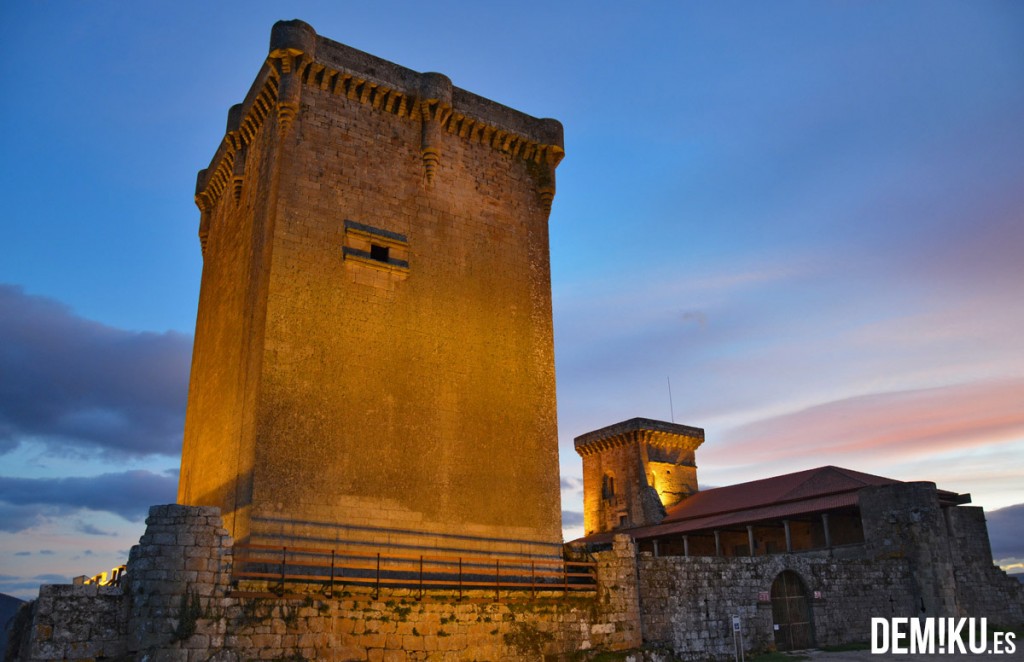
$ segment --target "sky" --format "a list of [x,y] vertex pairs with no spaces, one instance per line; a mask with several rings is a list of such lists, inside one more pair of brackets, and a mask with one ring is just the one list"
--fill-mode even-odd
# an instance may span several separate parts
[[138,3],[49,1],[0,4],[0,27],[8,56],[0,60],[0,193],[4,202],[0,248],[0,592],[31,598],[40,583],[60,582],[121,564],[143,531],[147,506],[174,501],[201,266],[193,179],[222,139],[227,109],[242,100],[266,55],[270,27],[278,19],[302,18],[321,34],[416,70],[444,72],[456,85],[538,117],[557,117],[565,126],[565,149],[550,225],[563,513],[567,538],[582,534],[581,463],[572,446],[574,436],[638,415],[705,428],[697,458],[702,486],[724,485],[830,464],[971,494],[988,511],[994,555],[1004,567],[1024,569],[1024,174],[1024,4],[1007,2],[532,2],[502,3],[296,2]]

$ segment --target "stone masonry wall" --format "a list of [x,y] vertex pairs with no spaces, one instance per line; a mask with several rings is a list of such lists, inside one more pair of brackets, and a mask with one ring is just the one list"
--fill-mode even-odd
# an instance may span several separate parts
[[[219,626],[200,630],[197,625],[200,618],[215,611],[219,602],[225,600],[230,586],[231,556],[231,538],[223,527],[219,509],[212,507],[191,507],[168,505],[151,508],[146,531],[129,555],[126,594],[129,605],[129,651],[158,651],[175,648],[204,652],[220,643],[218,637],[226,633]],[[180,655],[168,659],[207,659],[198,655]]]
[[956,583],[956,599],[961,616],[987,617],[992,624],[1015,625],[1024,622],[1024,584],[1009,576],[994,564],[983,510],[979,507],[958,506],[946,509],[950,546]]
[[318,592],[295,598],[235,597],[230,594],[231,542],[215,508],[170,505],[151,508],[146,533],[130,554],[125,588],[45,586],[35,610],[24,661],[110,659],[191,662],[201,660],[519,660],[564,659],[584,650],[623,650],[641,645],[635,549],[629,537],[619,536],[610,550],[595,554],[599,584],[596,596],[565,598],[556,593],[538,594],[537,598],[495,602],[493,592],[465,592],[462,600],[450,593],[432,592],[419,601],[415,590],[383,588],[376,599],[370,590],[337,586],[331,599]]
[[758,598],[770,592],[773,580],[784,570],[792,570],[802,578],[809,592],[816,646],[831,645],[869,640],[870,616],[913,616],[913,604],[909,597],[908,567],[906,561],[897,559],[874,562],[788,555],[728,558],[714,557],[655,557],[643,552],[638,559],[640,608],[644,643],[672,649],[686,660],[733,659],[734,651],[731,617],[741,616],[744,648],[748,651],[763,651],[775,647],[771,603]]
[[116,587],[100,587],[96,585],[43,585],[32,609],[32,625],[22,646],[22,659],[43,660],[114,658],[125,654],[127,649],[128,615],[123,591]]
[[916,616],[949,617],[958,616],[953,562],[944,514],[938,500],[936,487],[933,483],[919,482],[877,486],[861,490],[859,497],[867,558],[903,558],[908,561],[913,579],[912,594],[917,604]]

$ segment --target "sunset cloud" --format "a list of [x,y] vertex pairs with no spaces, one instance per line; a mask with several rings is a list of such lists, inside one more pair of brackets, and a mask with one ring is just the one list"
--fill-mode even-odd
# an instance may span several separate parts
[[1024,438],[1024,380],[998,380],[917,390],[863,395],[825,403],[790,413],[742,425],[724,434],[717,452],[710,453],[717,459],[726,454],[748,463],[802,459],[810,453],[829,458],[831,463],[883,456],[892,462],[929,456],[945,450],[964,449],[1016,438]]

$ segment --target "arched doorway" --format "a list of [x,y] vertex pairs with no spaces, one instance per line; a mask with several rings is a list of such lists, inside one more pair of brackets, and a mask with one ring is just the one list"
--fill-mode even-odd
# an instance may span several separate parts
[[795,572],[786,569],[776,577],[771,587],[771,600],[775,642],[778,651],[798,650],[810,648],[814,646],[813,628],[810,604],[807,590],[803,582]]

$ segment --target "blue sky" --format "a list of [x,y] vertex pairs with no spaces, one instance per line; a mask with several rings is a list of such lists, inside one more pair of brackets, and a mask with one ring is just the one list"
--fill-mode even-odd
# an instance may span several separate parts
[[698,454],[701,483],[719,485],[828,464],[969,492],[990,511],[996,555],[1008,565],[1024,556],[1024,475],[1024,4],[1004,2],[443,3],[146,3],[51,1],[0,5],[7,57],[0,61],[3,222],[0,277],[0,591],[27,597],[40,581],[98,572],[120,562],[142,531],[143,504],[173,500],[201,263],[192,195],[196,170],[206,166],[222,136],[228,107],[242,99],[266,54],[270,26],[278,19],[303,18],[321,34],[420,71],[444,71],[457,85],[539,117],[556,117],[564,123],[566,149],[550,224],[564,504],[571,525],[582,505],[573,436],[635,415],[669,419],[667,378],[671,378],[675,421],[707,428],[707,442]]

